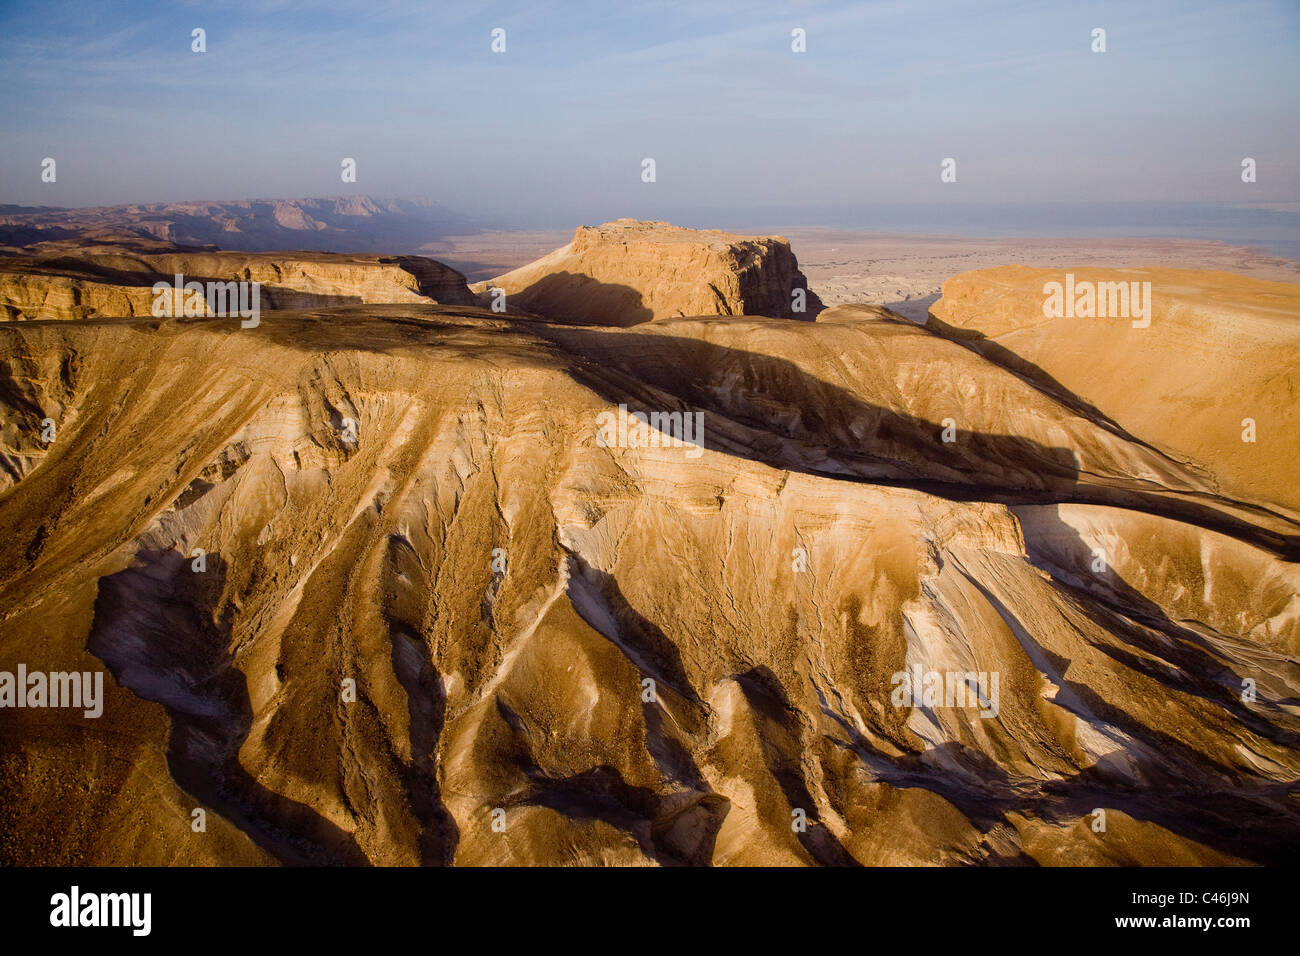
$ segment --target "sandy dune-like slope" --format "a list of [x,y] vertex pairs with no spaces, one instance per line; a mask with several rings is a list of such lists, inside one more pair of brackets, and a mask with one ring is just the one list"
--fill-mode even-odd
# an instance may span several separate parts
[[[826,305],[881,303],[923,324],[945,281],[961,273],[1004,266],[1009,263],[1060,269],[1083,267],[1126,268],[1137,262],[1152,267],[1223,271],[1269,280],[1289,282],[1300,280],[1300,263],[1255,247],[1202,240],[1162,238],[996,237],[931,236],[800,227],[785,233],[798,251],[803,272]],[[489,245],[490,237],[466,237],[479,250]]]
[[[943,296],[931,309],[931,327],[1029,378],[1056,394],[1074,396],[1136,437],[1217,477],[1227,495],[1251,495],[1293,516],[1300,510],[1297,462],[1300,458],[1300,285],[1241,277],[1231,273],[1158,268],[1053,270],[1010,266],[955,275],[943,285]],[[1139,328],[1125,318],[1047,318],[1043,312],[1045,283],[1063,282],[1067,271],[1079,282],[1150,282],[1152,313],[1149,327]]]

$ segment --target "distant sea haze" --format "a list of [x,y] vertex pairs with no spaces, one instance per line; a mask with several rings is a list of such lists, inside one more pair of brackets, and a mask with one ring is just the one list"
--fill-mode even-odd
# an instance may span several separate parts
[[[899,204],[838,206],[780,206],[743,208],[729,207],[654,210],[652,215],[691,228],[719,228],[742,232],[765,232],[816,226],[868,231],[977,237],[1156,238],[1206,240],[1257,247],[1284,258],[1300,260],[1300,206],[1293,209],[1264,208],[1222,203],[963,203]],[[641,218],[652,218],[648,210]]]

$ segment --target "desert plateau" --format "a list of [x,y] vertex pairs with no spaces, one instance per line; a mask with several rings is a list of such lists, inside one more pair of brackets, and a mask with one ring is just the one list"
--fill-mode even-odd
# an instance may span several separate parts
[[919,948],[984,942],[1087,945],[1132,932],[1177,947],[1189,929],[1224,947],[1288,927],[1286,868],[1300,859],[1300,10],[1292,0],[1108,3],[984,0],[415,4],[342,0],[0,4],[0,921],[21,945],[92,945],[149,936],[180,946],[370,947],[390,925],[477,932],[496,949],[573,922],[587,939],[662,939],[690,919],[759,934],[784,918],[809,935],[861,915]]

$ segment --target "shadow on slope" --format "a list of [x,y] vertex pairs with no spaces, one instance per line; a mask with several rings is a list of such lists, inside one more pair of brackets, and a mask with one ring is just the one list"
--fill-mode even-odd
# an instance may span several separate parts
[[208,553],[206,572],[193,573],[189,560],[176,550],[140,552],[137,564],[101,580],[87,650],[102,659],[118,682],[141,698],[164,705],[173,724],[166,755],[173,780],[196,799],[222,815],[279,860],[292,865],[368,865],[368,859],[351,836],[307,806],[265,788],[241,766],[237,755],[252,726],[252,713],[246,679],[233,662],[228,621],[215,615],[225,586],[226,566],[220,554]]
[[[570,369],[572,375],[612,404],[626,403],[630,411],[702,411],[723,421],[706,422],[704,447],[789,470],[839,479],[908,487],[951,500],[981,500],[1012,504],[1073,502],[1103,504],[1166,516],[1232,535],[1289,560],[1300,560],[1300,526],[1264,507],[1190,491],[1173,492],[1145,479],[1083,474],[1071,448],[1048,446],[1022,436],[954,429],[953,442],[942,441],[943,426],[904,412],[865,402],[850,391],[817,378],[787,359],[649,331],[624,337],[595,330],[559,326],[534,330],[590,361]],[[721,373],[740,367],[743,381]]]

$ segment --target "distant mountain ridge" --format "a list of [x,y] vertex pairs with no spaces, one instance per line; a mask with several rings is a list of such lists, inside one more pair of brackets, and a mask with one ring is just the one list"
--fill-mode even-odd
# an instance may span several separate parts
[[153,203],[81,208],[40,207],[0,205],[0,245],[18,246],[63,239],[158,239],[185,246],[213,246],[234,251],[263,251],[305,249],[328,252],[425,252],[437,249],[440,237],[474,231],[472,220],[432,201],[380,199],[362,195],[354,197]]

